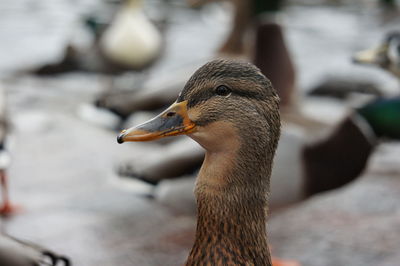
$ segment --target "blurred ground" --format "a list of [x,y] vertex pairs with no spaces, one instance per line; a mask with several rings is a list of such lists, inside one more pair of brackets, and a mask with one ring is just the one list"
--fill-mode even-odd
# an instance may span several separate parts
[[[93,8],[97,8],[98,1],[92,0],[78,1],[56,0],[25,0],[21,1],[3,0],[0,4],[0,85],[7,90],[10,119],[14,127],[12,131],[13,149],[13,163],[9,172],[12,200],[22,207],[20,213],[1,222],[3,229],[14,236],[37,242],[70,256],[75,265],[177,265],[182,264],[192,243],[195,221],[194,216],[169,210],[158,203],[138,196],[115,185],[112,180],[116,178],[113,169],[118,161],[128,159],[133,150],[142,152],[143,156],[156,144],[140,143],[121,145],[116,144],[116,133],[89,124],[79,119],[76,113],[79,105],[93,100],[98,93],[105,89],[106,77],[95,74],[81,74],[77,73],[47,78],[14,75],[14,72],[52,61],[59,57],[70,38],[83,43],[85,36],[77,30],[80,16]],[[375,1],[360,1],[343,5],[308,5],[308,1],[297,1],[285,9],[282,22],[286,27],[288,44],[293,54],[298,71],[300,95],[323,77],[333,75],[374,79],[389,91],[398,89],[397,80],[376,69],[353,65],[350,60],[352,53],[378,43],[389,29],[398,29],[399,18],[376,7]],[[211,56],[228,29],[228,17],[215,6],[211,6],[204,13],[186,9],[179,4],[169,11],[172,18],[167,31],[166,54],[150,73],[150,78],[155,79],[187,64],[201,64]],[[275,249],[285,256],[296,259],[296,252],[283,252],[275,234]],[[148,1],[149,12],[155,14],[154,7],[159,1]],[[284,217],[281,221],[293,220]],[[373,261],[369,265],[380,265]]]

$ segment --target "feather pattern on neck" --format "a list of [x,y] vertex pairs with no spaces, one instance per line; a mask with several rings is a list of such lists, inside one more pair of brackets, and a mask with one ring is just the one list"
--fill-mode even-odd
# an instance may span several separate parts
[[[267,243],[266,221],[267,213],[267,196],[269,189],[269,183],[270,167],[272,163],[272,158],[268,150],[261,145],[254,146],[247,143],[255,137],[243,136],[247,141],[241,140],[237,130],[225,123],[218,122],[207,128],[207,132],[218,131],[218,127],[223,127],[225,147],[220,147],[215,151],[215,142],[213,146],[214,150],[208,147],[203,165],[198,176],[195,191],[197,202],[198,217],[196,235],[196,239],[186,265],[271,265],[270,255]],[[263,156],[264,160],[255,157]]]

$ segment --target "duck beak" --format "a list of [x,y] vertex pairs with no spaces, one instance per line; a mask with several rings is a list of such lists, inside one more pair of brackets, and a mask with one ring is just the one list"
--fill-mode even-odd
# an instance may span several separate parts
[[353,57],[353,61],[354,63],[365,64],[378,64],[379,62],[379,55],[383,53],[385,51],[386,47],[382,46],[379,47],[374,49],[370,49],[366,50],[356,53]]
[[154,118],[146,122],[134,127],[128,129],[121,132],[117,139],[118,143],[133,141],[150,141],[169,136],[174,136],[184,134],[188,134],[194,131],[195,125],[188,116],[187,109],[187,101],[183,101],[181,102],[172,104],[169,108]]

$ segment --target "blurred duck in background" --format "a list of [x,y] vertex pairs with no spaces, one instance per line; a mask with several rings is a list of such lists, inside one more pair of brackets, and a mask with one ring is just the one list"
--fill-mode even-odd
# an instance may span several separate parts
[[388,33],[386,37],[382,43],[378,47],[359,52],[352,58],[355,63],[371,65],[377,66],[387,71],[400,79],[400,32],[397,31]]
[[305,180],[305,191],[308,196],[321,192],[337,188],[350,182],[356,178],[362,173],[366,166],[369,158],[374,149],[379,142],[383,140],[400,140],[400,97],[386,99],[382,98],[373,101],[357,109],[338,125],[329,136],[322,140],[306,146],[303,151],[304,170]]
[[[375,48],[362,51],[353,56],[353,62],[359,64],[376,66],[394,75],[395,77],[400,78],[400,32],[396,31],[388,33],[383,41]],[[337,77],[325,80],[309,91],[308,94],[312,96],[326,96],[341,99],[346,99],[350,94],[354,93],[368,95],[375,97],[381,97],[388,96],[388,93],[381,89],[380,84],[372,80],[343,80]]]
[[162,47],[162,38],[160,32],[146,16],[143,11],[143,0],[127,0],[119,11],[111,24],[105,31],[100,38],[99,43],[100,50],[107,60],[114,64],[123,65],[128,69],[139,70],[145,68],[155,61],[160,54]]
[[[332,131],[330,135],[323,139],[306,146],[303,151],[304,173],[306,182],[305,185],[306,194],[310,195],[342,186],[350,182],[356,178],[362,173],[366,166],[369,158],[374,149],[381,140],[400,140],[400,96],[392,97],[380,97],[357,108]],[[382,44],[377,48],[364,51],[358,53],[353,57],[354,62],[362,64],[370,64],[378,66],[399,78],[400,78],[400,32],[390,32],[387,36]]]
[[160,32],[152,22],[148,19],[143,10],[143,0],[126,0],[119,9],[110,23],[100,21],[94,16],[87,17],[85,23],[93,34],[94,38],[94,44],[88,49],[80,50],[70,45],[67,47],[64,58],[60,62],[43,66],[32,72],[39,75],[50,75],[63,73],[73,71],[82,71],[97,72],[109,74],[117,74],[126,71],[140,71],[146,69],[161,56],[163,39]]

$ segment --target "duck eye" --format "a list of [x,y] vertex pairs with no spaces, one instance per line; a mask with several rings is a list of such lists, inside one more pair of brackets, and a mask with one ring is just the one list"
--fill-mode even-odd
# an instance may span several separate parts
[[231,92],[231,91],[228,87],[224,85],[222,85],[218,86],[215,90],[216,94],[222,96],[228,96]]

